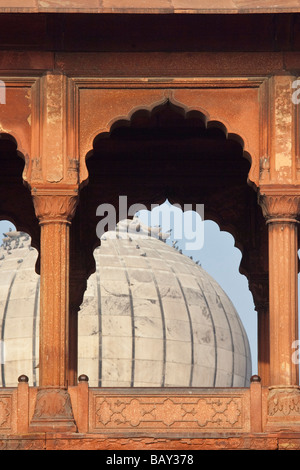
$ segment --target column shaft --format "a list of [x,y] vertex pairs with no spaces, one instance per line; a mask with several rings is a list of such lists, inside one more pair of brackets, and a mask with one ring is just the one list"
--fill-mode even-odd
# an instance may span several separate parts
[[69,193],[63,190],[55,192],[43,190],[45,191],[33,191],[33,198],[36,214],[39,220],[41,228],[40,267],[41,280],[40,297],[40,355],[39,359],[40,375],[40,387],[66,387],[68,383],[68,369],[69,353],[68,349],[69,337],[69,277],[70,225],[78,203],[78,193],[74,191]]
[[76,431],[76,425],[74,419],[70,397],[68,392],[69,360],[68,346],[69,342],[69,252],[70,248],[69,235],[70,224],[75,212],[78,201],[77,193],[57,192],[44,190],[45,193],[34,191],[33,198],[36,214],[40,222],[41,230],[40,265],[41,282],[40,297],[40,355],[39,359],[40,369],[40,380],[33,417],[29,428],[35,432]]
[[40,386],[56,386],[63,387],[67,386],[68,354],[68,288],[69,284],[68,280],[69,276],[69,224],[64,221],[55,222],[51,221],[46,223],[41,223],[41,309],[40,332]]
[[269,221],[269,277],[270,309],[270,385],[298,385],[298,365],[292,362],[293,342],[298,338],[298,304],[297,281],[298,268],[297,251],[297,226],[296,221]]

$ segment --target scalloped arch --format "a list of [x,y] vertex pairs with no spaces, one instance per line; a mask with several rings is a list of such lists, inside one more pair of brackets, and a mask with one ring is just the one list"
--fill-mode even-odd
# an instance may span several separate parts
[[86,164],[86,160],[92,155],[95,144],[97,140],[112,133],[112,131],[119,127],[129,127],[136,114],[140,113],[144,113],[150,117],[155,113],[157,113],[167,105],[171,106],[177,113],[182,115],[187,120],[196,116],[202,121],[205,129],[219,129],[223,132],[226,139],[235,141],[241,146],[243,153],[243,157],[249,161],[250,165],[248,176],[248,184],[253,186],[256,190],[257,185],[252,174],[253,168],[253,161],[246,136],[241,135],[231,128],[229,123],[211,117],[207,110],[198,106],[192,107],[188,106],[183,103],[178,101],[171,94],[158,101],[151,103],[151,105],[142,105],[136,106],[129,111],[127,115],[120,115],[115,117],[108,122],[105,128],[99,129],[90,135],[88,147],[90,149],[85,156],[84,168],[82,167],[81,181],[83,186],[88,183],[88,170]]
[[29,157],[24,147],[23,146],[22,142],[18,135],[13,131],[8,131],[10,132],[2,131],[4,132],[0,132],[0,143],[2,139],[3,140],[6,140],[14,143],[16,147],[16,151],[19,158],[20,157],[24,162],[24,169],[22,174],[22,178],[25,183],[27,180],[26,176],[27,170],[27,168],[29,164]]
[[25,158],[27,154],[25,147],[23,144],[22,139],[15,132],[10,130],[9,132],[4,130],[0,132],[0,140],[9,140],[15,143],[17,151],[18,151],[18,155],[25,160]]
[[[0,220],[6,220],[10,222],[15,226],[17,230],[22,231],[29,233],[32,238],[32,245],[38,250],[38,242],[34,238],[30,232],[29,227],[20,217],[14,213],[12,213],[6,209],[5,211],[0,212]],[[27,181],[23,178],[26,171],[26,167],[28,163],[28,156],[24,154],[19,146],[20,142],[19,143],[18,136],[13,132],[0,132],[0,142],[7,141],[13,143],[15,147],[16,153],[18,158],[22,159],[24,163],[24,167],[22,173],[22,178],[24,184]]]

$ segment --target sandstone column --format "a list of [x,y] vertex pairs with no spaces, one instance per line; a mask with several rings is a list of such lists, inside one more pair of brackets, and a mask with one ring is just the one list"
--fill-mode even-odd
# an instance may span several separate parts
[[270,348],[270,377],[267,410],[267,424],[270,430],[293,429],[300,430],[300,396],[298,371],[299,367],[294,348],[298,338],[298,276],[297,235],[300,212],[299,169],[299,107],[295,105],[292,98],[294,90],[293,83],[296,77],[287,74],[275,75],[265,82],[264,116],[261,122],[262,137],[260,149],[260,160],[262,164],[260,170],[260,180],[258,185],[259,201],[268,227],[269,277],[269,326]]
[[77,192],[59,190],[55,195],[54,191],[33,193],[34,207],[41,226],[40,269],[41,278],[40,329],[40,352],[39,356],[40,380],[35,412],[31,425],[36,430],[42,431],[47,430],[75,430],[70,400],[67,390],[68,382],[68,363],[69,353],[68,349],[69,335],[69,227],[78,201]]
[[270,390],[268,400],[268,422],[271,427],[278,426],[282,428],[294,425],[300,426],[300,401],[298,365],[293,356],[293,347],[298,337],[298,296],[297,277],[298,273],[297,234],[298,217],[300,205],[300,196],[296,194],[288,194],[285,188],[276,194],[269,191],[259,198],[268,225],[269,239],[269,305],[270,311],[269,320],[270,342]]
[[261,203],[268,226],[269,234],[269,294],[270,320],[270,385],[298,385],[298,365],[292,361],[293,343],[298,337],[298,298],[297,277],[298,273],[297,236],[298,213],[300,201],[300,196],[280,195],[266,195],[261,198]]

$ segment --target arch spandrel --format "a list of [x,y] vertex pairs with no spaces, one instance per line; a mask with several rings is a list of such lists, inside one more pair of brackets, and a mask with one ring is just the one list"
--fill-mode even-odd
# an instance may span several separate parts
[[117,121],[130,121],[132,115],[139,110],[145,110],[150,112],[159,105],[163,105],[167,100],[182,111],[184,115],[194,111],[202,114],[205,127],[219,127],[225,130],[226,138],[238,141],[242,145],[244,157],[250,161],[251,165],[248,177],[249,183],[257,187],[259,183],[259,144],[260,140],[259,127],[260,109],[258,97],[258,86],[225,88],[209,87],[200,88],[200,84],[198,89],[180,88],[173,89],[165,88],[132,88],[103,89],[87,88],[79,90],[79,104],[80,108],[79,125],[80,183],[84,184],[88,179],[88,173],[85,162],[93,148],[94,139],[101,134],[109,133]]
[[226,128],[227,134],[227,138],[234,140],[238,140],[242,145],[245,157],[250,160],[251,166],[249,173],[249,181],[258,186],[259,182],[259,153],[260,131],[259,127],[260,115],[260,110],[257,87],[243,88],[220,88],[209,89],[191,90],[178,89],[174,91],[174,98],[178,101],[184,103],[186,107],[198,109],[199,105],[203,109],[207,110],[206,114],[209,122],[218,121]]
[[32,135],[32,86],[36,81],[33,79],[15,79],[2,77],[1,79],[5,86],[5,104],[0,104],[0,134],[5,135],[9,135],[15,140],[18,150],[19,155],[24,159],[25,165],[23,175],[24,182],[27,180],[27,171],[30,162]]
[[152,90],[138,89],[133,90],[123,89],[91,89],[86,90],[80,90],[80,133],[79,137],[80,157],[81,164],[80,167],[80,182],[83,183],[88,179],[88,174],[85,162],[86,155],[92,150],[94,139],[100,134],[105,133],[109,133],[114,122],[122,120],[130,120],[130,116],[139,109],[145,109],[150,110],[166,101],[165,90],[159,89]]

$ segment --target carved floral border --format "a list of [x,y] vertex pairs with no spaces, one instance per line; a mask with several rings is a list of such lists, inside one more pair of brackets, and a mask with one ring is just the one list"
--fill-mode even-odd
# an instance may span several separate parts
[[118,431],[141,431],[145,430],[162,431],[197,431],[204,432],[214,430],[221,430],[246,431],[247,421],[245,417],[246,407],[244,394],[238,395],[190,395],[174,396],[169,394],[159,395],[101,395],[94,392],[92,396],[90,412],[90,427],[93,432]]

